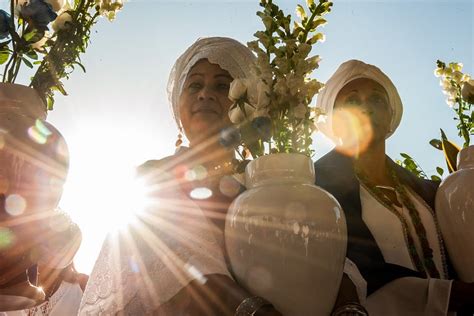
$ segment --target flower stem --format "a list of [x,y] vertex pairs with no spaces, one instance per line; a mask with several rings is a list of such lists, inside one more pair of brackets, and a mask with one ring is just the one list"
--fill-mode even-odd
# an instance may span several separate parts
[[464,141],[463,148],[467,148],[469,146],[470,142],[470,138],[466,123],[463,115],[464,105],[465,101],[460,97],[459,99],[457,113],[460,123],[460,131],[461,135],[464,139]]

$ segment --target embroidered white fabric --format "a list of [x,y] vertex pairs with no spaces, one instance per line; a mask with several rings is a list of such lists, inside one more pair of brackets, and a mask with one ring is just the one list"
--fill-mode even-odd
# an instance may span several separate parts
[[206,38],[200,38],[183,53],[176,61],[170,73],[167,90],[170,103],[177,126],[181,128],[178,106],[178,102],[182,91],[183,86],[189,71],[200,59],[208,59],[209,63],[218,64],[222,69],[227,70],[233,79],[250,77],[254,71],[255,56],[248,48],[239,42],[233,39],[224,37],[208,37]]
[[0,316],[53,316],[76,315],[77,311],[78,311],[82,296],[82,291],[79,285],[63,281],[57,290],[48,300],[37,306],[28,309],[15,311],[0,312]]
[[[443,249],[440,239],[440,234],[437,229],[434,214],[422,199],[406,186],[410,198],[415,205],[427,233],[427,237],[431,248],[433,249],[434,261],[441,274],[441,279],[428,278],[428,279],[408,277],[400,278],[388,283],[367,297],[365,306],[370,315],[434,315],[438,316],[453,315],[448,310],[449,300],[452,281],[443,279],[447,276]],[[365,187],[360,185],[360,196],[362,207],[362,214],[364,221],[373,235],[386,261],[412,269],[416,269],[409,254],[406,236],[407,230],[415,231],[406,207],[396,209],[398,216],[374,198]],[[353,281],[359,295],[367,290],[367,284],[357,269],[351,269],[347,266],[348,260],[346,260],[345,271]],[[422,257],[420,246],[417,244],[417,250]],[[401,217],[407,224],[403,224]],[[412,234],[417,241],[416,234]]]
[[223,251],[223,235],[205,216],[200,208],[180,190],[171,175],[163,171],[159,172],[155,171],[163,188],[158,196],[153,197],[158,199],[137,222],[129,226],[127,232],[108,236],[104,243],[87,285],[78,315],[109,315],[120,313],[127,315],[145,315],[152,314],[154,310],[174,296],[191,281],[206,282],[205,275],[214,273],[230,276],[226,266]]

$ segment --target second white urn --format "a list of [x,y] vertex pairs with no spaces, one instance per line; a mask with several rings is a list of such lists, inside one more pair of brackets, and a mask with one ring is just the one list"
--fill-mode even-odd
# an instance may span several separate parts
[[253,160],[246,168],[246,181],[247,191],[242,194],[232,203],[227,216],[225,232],[226,246],[232,269],[238,283],[253,294],[266,298],[284,315],[329,315],[335,302],[341,281],[346,250],[347,233],[344,214],[339,204],[333,196],[315,185],[314,165],[309,157],[298,154],[273,154]]

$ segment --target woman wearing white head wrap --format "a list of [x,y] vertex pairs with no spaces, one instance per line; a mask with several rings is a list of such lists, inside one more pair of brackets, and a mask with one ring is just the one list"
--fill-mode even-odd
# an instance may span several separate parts
[[316,184],[327,190],[336,197],[345,211],[348,230],[348,244],[347,257],[358,267],[352,270],[351,277],[357,285],[360,296],[365,300],[370,315],[446,315],[449,310],[457,310],[469,303],[466,297],[474,297],[474,285],[448,280],[447,258],[434,213],[434,198],[438,183],[418,178],[392,161],[385,153],[385,139],[393,133],[399,124],[402,113],[402,104],[396,88],[388,77],[377,67],[355,60],[351,60],[342,64],[332,77],[328,80],[324,89],[318,97],[317,106],[329,116],[319,127],[328,136],[336,141],[336,148],[315,163],[316,175]]
[[280,315],[267,301],[253,297],[234,282],[225,262],[223,238],[223,226],[228,206],[241,188],[240,184],[231,177],[233,150],[222,145],[232,140],[228,110],[231,104],[228,95],[230,83],[235,78],[245,78],[250,76],[255,57],[244,45],[230,38],[213,37],[199,39],[181,55],[171,71],[168,88],[170,103],[179,129],[184,132],[189,142],[189,148],[180,147],[175,155],[159,160],[148,161],[138,168],[138,173],[153,189],[151,195],[157,203],[152,203],[140,218],[141,224],[131,228],[120,244],[111,236],[104,245],[90,278],[81,306],[80,315],[113,314],[141,315],[148,314],[171,315],[233,315],[238,307],[241,314],[249,315],[257,311],[262,315]]

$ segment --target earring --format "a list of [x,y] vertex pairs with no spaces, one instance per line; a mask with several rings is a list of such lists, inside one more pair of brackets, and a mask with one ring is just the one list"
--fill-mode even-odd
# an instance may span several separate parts
[[175,143],[175,147],[177,147],[177,148],[181,146],[182,142],[183,144],[182,137],[183,137],[181,131],[180,131],[177,137],[177,139]]

